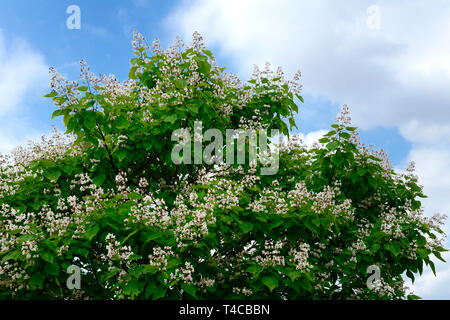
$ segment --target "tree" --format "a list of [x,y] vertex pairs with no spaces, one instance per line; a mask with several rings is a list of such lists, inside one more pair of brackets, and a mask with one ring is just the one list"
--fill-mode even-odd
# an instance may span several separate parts
[[[394,171],[384,153],[366,148],[359,141],[357,129],[351,126],[346,105],[330,131],[315,146],[307,147],[290,131],[295,125],[294,114],[298,112],[296,101],[302,101],[298,72],[292,80],[286,81],[280,68],[274,73],[268,64],[261,72],[256,68],[251,80],[245,83],[218,67],[211,52],[206,49],[199,34],[194,32],[192,45],[186,46],[179,40],[165,52],[155,39],[151,49],[140,34],[135,33],[133,44],[136,57],[132,59],[128,80],[119,83],[113,76],[93,76],[85,62],[81,62],[83,84],[67,81],[52,68],[51,92],[47,95],[58,108],[52,115],[63,117],[67,131],[63,134],[56,131],[52,137],[0,157],[0,227],[1,233],[0,298],[5,299],[226,299],[389,299],[418,298],[407,293],[402,275],[413,278],[426,265],[434,269],[432,255],[442,260],[443,216],[424,217],[419,199],[424,196],[411,166],[404,175]],[[215,128],[225,135],[227,129],[277,129],[290,139],[276,143],[273,136],[267,140],[279,153],[279,170],[273,175],[260,174],[265,162],[175,164],[172,160],[173,132],[178,129],[195,130],[195,121],[202,121],[203,128]],[[81,289],[66,285],[69,270],[79,270]],[[367,269],[380,271],[380,281],[371,282]],[[235,147],[227,142],[222,151]]]

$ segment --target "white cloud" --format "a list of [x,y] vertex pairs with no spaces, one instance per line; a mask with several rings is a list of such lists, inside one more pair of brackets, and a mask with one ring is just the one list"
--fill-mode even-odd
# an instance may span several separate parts
[[15,147],[19,145],[20,141],[8,134],[9,133],[1,132],[4,130],[0,131],[0,154],[7,154],[11,152]]
[[[450,200],[449,196],[450,184],[450,149],[442,149],[431,147],[422,146],[413,149],[409,152],[407,159],[416,162],[416,168],[419,178],[419,183],[424,186],[423,193],[429,197],[421,200],[425,210],[425,214],[428,216],[438,213],[450,215]],[[446,228],[447,232],[450,231],[450,224],[447,223]]]
[[233,0],[227,1],[197,0],[182,3],[166,20],[176,33],[181,31],[187,39],[194,30],[201,32],[209,44],[217,45],[221,53],[230,57],[237,63],[242,73],[249,74],[253,63],[262,64],[267,60],[282,66],[291,73],[298,69],[302,70],[305,91],[318,95],[325,95],[335,102],[348,104],[352,107],[353,117],[357,124],[364,128],[380,125],[385,126],[400,125],[416,118],[425,123],[436,122],[442,124],[450,121],[450,91],[446,89],[450,86],[450,5],[445,1],[422,2],[418,0],[405,2],[377,1],[381,16],[381,29],[375,30],[367,27],[367,8],[373,3],[369,1],[348,1],[343,4],[336,1],[304,1],[292,0],[278,1],[256,0],[247,1]]
[[313,131],[306,134],[302,133],[297,133],[297,134],[301,140],[302,139],[305,144],[309,147],[311,147],[314,143],[318,143],[318,140],[322,138],[330,130],[316,130],[318,131]]
[[11,112],[16,112],[21,105],[26,94],[32,91],[36,92],[36,90],[48,85],[48,66],[45,64],[43,56],[29,48],[26,42],[19,39],[15,39],[8,44],[1,29],[0,30],[0,116],[4,115]]
[[11,152],[15,148],[18,146],[24,146],[28,140],[35,141],[39,139],[42,134],[39,130],[31,127],[28,122],[16,117],[6,117],[5,121],[0,121],[0,153],[7,154]]
[[426,125],[421,124],[417,119],[414,119],[409,122],[401,126],[400,127],[400,132],[403,137],[408,140],[414,143],[422,145],[438,147],[436,146],[444,146],[450,144],[450,124],[440,124],[434,123]]
[[[433,259],[437,270],[436,276],[430,271],[424,272],[423,276],[416,275],[416,280],[413,285],[409,280],[407,286],[412,289],[414,293],[424,299],[443,299],[448,300],[450,296],[450,267],[448,264],[436,259]],[[450,254],[447,252],[441,255],[447,262],[450,258]]]
[[[308,147],[312,147],[313,143],[318,143],[318,140],[322,138],[324,134],[325,134],[330,131],[325,130],[321,130],[313,131],[306,133],[299,132],[295,133],[299,139],[301,139],[303,143],[304,144]],[[270,139],[273,142],[277,144],[281,136],[282,142],[286,144],[288,141],[288,137],[284,135],[277,135]]]
[[[405,162],[414,161],[416,164],[416,171],[419,177],[419,184],[424,185],[423,193],[429,197],[421,200],[426,217],[437,213],[450,215],[450,153],[449,140],[441,139],[433,139],[433,136],[440,137],[446,136],[448,132],[439,133],[438,126],[419,128],[413,121],[406,130],[411,140],[416,144],[408,154]],[[450,267],[449,263],[444,263],[434,258],[436,265],[437,276],[435,276],[430,269],[427,269],[422,276],[417,275],[414,285],[409,284],[413,289],[415,293],[425,299],[450,299]],[[447,235],[450,231],[450,224],[448,220],[443,228]],[[450,255],[447,251],[443,256],[446,261],[450,261]],[[444,247],[449,248],[450,244],[448,239]]]
[[48,68],[42,55],[37,52],[32,50],[24,40],[18,39],[7,40],[2,30],[0,28],[0,152],[7,153],[19,143],[24,142],[26,138],[35,135],[35,130],[32,130],[29,126],[28,120],[22,116],[26,112],[26,107],[30,99],[41,96],[43,91],[48,85]]

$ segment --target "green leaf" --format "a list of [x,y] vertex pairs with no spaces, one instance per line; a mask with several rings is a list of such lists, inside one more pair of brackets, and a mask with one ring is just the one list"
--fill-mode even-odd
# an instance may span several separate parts
[[318,227],[320,227],[320,225],[321,221],[319,217],[315,216],[311,219],[312,221],[312,223]]
[[24,234],[22,235],[17,239],[19,243],[25,241],[31,241],[39,237],[40,236],[29,234]]
[[178,117],[176,114],[171,114],[167,116],[164,119],[165,122],[168,122],[172,124],[176,121],[177,121]]
[[298,128],[296,124],[294,119],[293,118],[289,118],[290,129],[292,130],[293,127]]
[[57,109],[59,110],[55,110],[52,114],[51,120],[52,119],[53,119],[58,116],[64,115],[67,111],[65,110]]
[[263,277],[261,280],[263,284],[267,286],[271,292],[279,285],[278,280],[277,278],[273,277]]
[[156,300],[165,297],[167,289],[167,288],[158,285],[154,283],[148,283],[150,284],[146,287],[145,292],[146,299],[150,298],[150,294],[152,296],[152,300]]
[[[131,208],[130,204],[128,203],[122,206],[118,207],[118,213],[123,216],[124,215],[128,214],[130,212]],[[115,217],[120,224],[122,221],[116,217]]]
[[89,254],[89,250],[85,248],[74,248],[73,251],[73,253],[81,256],[82,257],[87,258]]
[[252,265],[246,269],[246,271],[252,273],[254,277],[259,275],[264,268],[260,265],[258,264],[254,264]]
[[303,103],[304,103],[304,101],[303,97],[297,94],[296,93],[296,97]]
[[296,280],[297,278],[301,277],[302,273],[300,271],[296,270],[293,270],[288,272],[288,276],[289,276],[292,282]]
[[211,66],[207,61],[198,61],[198,69],[201,73],[206,74],[210,72]]
[[143,235],[144,240],[144,244],[145,244],[153,240],[155,240],[163,236],[161,235],[163,234],[149,231]]
[[134,80],[135,78],[136,80],[136,71],[138,67],[137,66],[133,66],[132,69],[131,67],[128,75],[129,78]]
[[83,123],[86,129],[91,130],[92,130],[96,127],[96,123],[93,121],[89,119],[84,119]]
[[114,276],[119,272],[119,269],[115,267],[108,272],[102,277],[102,281],[106,281],[113,277]]
[[240,222],[239,225],[240,229],[242,230],[244,234],[250,232],[253,228],[253,224],[248,222]]
[[311,218],[309,217],[308,217],[303,220],[303,221],[307,228],[311,231],[315,233],[316,233],[318,229],[316,225],[313,223]]
[[115,154],[120,162],[121,162],[126,158],[128,153],[126,152],[128,151],[121,149],[123,150],[116,151]]
[[98,186],[99,187],[101,187],[104,182],[106,178],[106,175],[104,174],[100,174],[98,175],[92,180],[94,184]]
[[440,260],[444,262],[446,262],[441,255],[440,252],[436,251],[433,251],[433,254]]
[[360,176],[362,176],[366,174],[367,170],[364,168],[360,168],[357,170],[357,174]]
[[131,232],[128,236],[123,239],[122,244],[123,245],[128,239],[139,231],[140,230],[136,229],[135,230]]
[[189,104],[188,107],[189,111],[194,114],[197,114],[199,110],[199,105],[193,104]]
[[51,275],[58,276],[60,272],[60,268],[58,264],[54,263],[47,263],[44,269],[47,273]]
[[401,253],[401,249],[399,243],[395,242],[391,242],[386,244],[385,243],[384,248],[387,250],[393,253],[395,255],[393,256],[397,256]]
[[135,192],[131,192],[128,196],[129,199],[134,200],[138,200],[143,198],[144,197],[140,194]]
[[53,90],[48,94],[44,95],[44,97],[45,97],[51,98],[56,96],[59,94],[54,90]]
[[411,279],[413,284],[414,284],[415,278],[413,273],[409,270],[407,270],[406,275],[407,276]]
[[326,135],[325,133],[324,137],[328,137],[332,136],[336,134],[336,131],[334,130],[329,131]]
[[326,145],[327,149],[331,150],[330,151],[335,149],[341,144],[337,141],[333,141],[331,142]]
[[90,241],[94,238],[99,231],[100,230],[100,226],[96,224],[94,225],[90,225],[85,232],[85,238]]
[[49,239],[46,239],[41,241],[42,246],[53,252],[56,252],[58,248],[58,246],[55,241],[53,241]]
[[125,117],[121,116],[120,116],[116,118],[117,128],[120,129],[128,129],[130,123]]
[[370,185],[375,189],[377,189],[378,185],[377,181],[373,178],[372,177],[368,177],[367,180],[369,184]]
[[196,293],[196,289],[192,284],[188,284],[184,283],[182,285],[183,292],[184,291],[196,299],[198,299]]
[[187,84],[185,80],[183,79],[177,79],[175,83],[177,88],[181,90],[183,90],[186,86]]
[[21,251],[17,249],[18,250],[11,251],[7,253],[7,254],[3,256],[2,261],[3,262],[5,262],[9,260],[13,260],[14,261],[18,259],[21,255]]
[[339,135],[341,137],[344,139],[348,139],[352,136],[348,133],[346,132],[340,132]]
[[[311,282],[304,278],[301,278],[299,281],[300,287],[304,289],[309,292],[312,291],[313,288],[312,287]],[[345,272],[344,269],[343,271]]]
[[172,259],[168,260],[167,265],[167,269],[169,269],[174,268],[179,266],[182,262],[180,259],[170,258]]
[[123,293],[132,297],[133,298],[138,295],[139,295],[140,291],[140,284],[138,280],[136,279],[127,283],[126,283],[123,289]]
[[147,264],[146,265],[142,265],[143,267],[143,273],[150,275],[156,274],[159,270],[158,266]]
[[42,288],[46,277],[46,273],[40,272],[39,271],[34,273],[33,273],[29,281],[29,283],[32,288],[37,287],[38,287]]
[[53,254],[50,252],[45,250],[41,250],[39,253],[40,257],[44,260],[52,264],[53,264]]
[[283,224],[284,223],[286,222],[282,220],[277,220],[279,221],[276,221],[270,224],[269,228],[272,229],[273,229]]
[[48,171],[43,174],[50,180],[53,181],[57,181],[58,179],[61,175],[61,171],[57,170],[52,170],[54,171]]
[[371,247],[370,249],[370,253],[372,253],[372,254],[376,252],[380,249],[380,245],[378,243],[374,243]]

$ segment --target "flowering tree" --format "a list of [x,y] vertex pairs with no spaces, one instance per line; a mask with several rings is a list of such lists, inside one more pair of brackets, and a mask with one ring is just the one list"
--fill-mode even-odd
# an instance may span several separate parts
[[[411,166],[405,174],[395,173],[383,151],[373,151],[360,144],[356,128],[351,126],[346,106],[330,131],[312,147],[307,147],[295,135],[277,144],[280,170],[274,175],[261,175],[261,161],[238,164],[215,163],[175,164],[171,158],[173,130],[192,127],[200,119],[205,128],[215,128],[224,133],[227,128],[278,129],[287,136],[295,124],[293,117],[298,110],[295,99],[301,100],[298,72],[291,81],[286,80],[280,68],[274,73],[268,64],[262,72],[256,68],[251,80],[245,83],[217,66],[210,51],[206,50],[199,34],[195,33],[190,47],[178,40],[165,52],[155,40],[151,49],[137,32],[133,42],[136,57],[132,59],[129,79],[121,83],[112,76],[94,76],[82,60],[81,84],[65,80],[52,68],[51,93],[47,94],[58,108],[52,116],[62,116],[67,130],[64,135],[56,131],[52,137],[0,157],[0,298],[27,299],[161,299],[375,299],[417,298],[404,287],[403,274],[411,278],[425,266],[434,267],[431,256],[441,259],[444,216],[424,217],[419,199],[424,196]],[[79,286],[70,287],[67,270],[80,271]],[[369,282],[368,266],[381,272],[378,281]]]

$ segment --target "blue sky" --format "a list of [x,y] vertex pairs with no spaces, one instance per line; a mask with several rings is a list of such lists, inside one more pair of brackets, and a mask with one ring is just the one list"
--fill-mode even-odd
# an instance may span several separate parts
[[[429,197],[424,203],[427,216],[437,212],[450,214],[450,89],[450,2],[439,0],[429,3],[422,1],[362,1],[350,0],[339,2],[328,0],[310,2],[297,0],[270,1],[266,0],[229,0],[152,1],[148,0],[118,1],[50,0],[40,2],[17,0],[3,3],[0,12],[0,152],[8,152],[15,146],[48,133],[54,124],[61,128],[60,120],[49,120],[54,107],[42,96],[48,92],[48,67],[53,66],[69,79],[78,80],[79,61],[84,58],[95,73],[114,74],[121,80],[126,78],[132,53],[131,42],[133,29],[137,29],[150,40],[157,36],[166,47],[178,34],[188,41],[194,29],[201,33],[220,64],[245,79],[253,71],[253,64],[263,65],[266,60],[276,66],[280,65],[289,76],[298,69],[302,70],[305,101],[297,117],[298,128],[308,139],[317,138],[333,122],[342,104],[349,104],[356,125],[361,127],[362,142],[386,149],[394,166],[402,171],[410,160],[416,160],[418,173]],[[428,273],[413,287],[417,294],[426,298],[450,298],[450,267],[438,263],[438,279]],[[71,30],[66,27],[66,7],[77,4],[81,11],[81,30]]]

